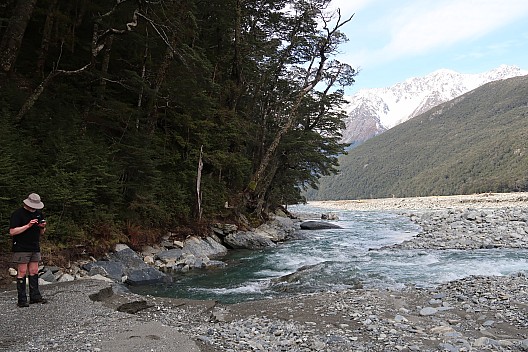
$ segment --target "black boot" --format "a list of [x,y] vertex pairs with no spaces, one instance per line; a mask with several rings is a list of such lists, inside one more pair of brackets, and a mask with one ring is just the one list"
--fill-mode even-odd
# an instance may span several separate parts
[[29,288],[30,304],[39,303],[47,303],[47,300],[43,298],[42,297],[39,290],[38,275],[30,275],[29,278]]
[[18,303],[17,304],[18,307],[29,307],[29,305],[27,301],[26,288],[26,279],[24,278],[17,278],[16,282],[17,282]]

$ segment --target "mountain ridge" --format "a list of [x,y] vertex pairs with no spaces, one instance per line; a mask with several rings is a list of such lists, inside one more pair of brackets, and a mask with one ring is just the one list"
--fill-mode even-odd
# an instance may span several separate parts
[[343,132],[342,142],[357,145],[392,128],[397,125],[423,113],[440,104],[463,94],[489,82],[528,74],[528,70],[523,70],[516,66],[508,65],[501,65],[496,68],[485,72],[474,74],[464,74],[448,69],[440,69],[422,77],[411,77],[390,87],[380,88],[363,89],[351,96],[347,97],[348,103],[345,107],[348,116],[345,121],[346,128]]
[[307,199],[314,200],[354,199],[464,194],[491,192],[515,192],[528,190],[528,108],[528,75],[502,80],[493,81],[449,101],[441,104],[361,144],[339,159],[340,171],[338,175],[323,177],[320,181],[319,190],[307,193]]

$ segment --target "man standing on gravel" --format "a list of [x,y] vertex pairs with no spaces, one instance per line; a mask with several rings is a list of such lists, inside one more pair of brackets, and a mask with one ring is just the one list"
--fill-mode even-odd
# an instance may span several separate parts
[[[39,291],[38,274],[38,266],[41,259],[40,248],[40,236],[43,235],[46,229],[46,221],[41,210],[44,206],[39,195],[35,193],[31,193],[23,202],[23,206],[12,213],[10,220],[10,228],[9,232],[12,237],[13,260],[17,265],[17,279],[18,307],[28,307],[30,303],[47,303]],[[26,289],[26,275],[29,271],[29,295],[30,299],[28,304]]]

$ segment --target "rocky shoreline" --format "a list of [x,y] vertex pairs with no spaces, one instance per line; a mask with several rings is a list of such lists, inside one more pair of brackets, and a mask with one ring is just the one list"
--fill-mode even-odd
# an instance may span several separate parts
[[[514,275],[499,277],[471,277],[446,283],[434,288],[407,287],[400,290],[364,289],[301,295],[290,298],[225,305],[209,301],[195,301],[146,297],[121,292],[111,283],[87,279],[47,286],[43,289],[51,304],[32,306],[26,310],[16,308],[14,291],[0,291],[1,329],[0,350],[15,351],[263,351],[528,351],[528,279],[525,271]],[[528,212],[526,193],[328,202],[316,204],[337,209],[376,210],[393,211],[409,217],[423,228],[422,234],[397,246],[401,249],[431,248],[448,249],[527,248]],[[24,339],[20,338],[20,326],[29,332]]]

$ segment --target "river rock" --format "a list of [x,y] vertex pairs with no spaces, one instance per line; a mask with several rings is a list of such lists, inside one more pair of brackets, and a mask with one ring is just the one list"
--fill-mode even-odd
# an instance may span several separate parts
[[146,267],[130,270],[127,276],[126,283],[132,285],[145,285],[171,281],[171,277],[154,268],[155,267],[147,266]]
[[254,232],[260,235],[267,237],[274,242],[280,242],[288,239],[292,237],[295,231],[294,223],[292,219],[284,217],[275,216],[273,219],[265,223],[254,230]]
[[342,228],[338,225],[327,222],[319,221],[305,221],[300,224],[300,228],[306,230],[312,230],[331,229],[338,229]]
[[337,214],[333,213],[325,213],[321,214],[321,219],[324,220],[329,220],[334,221],[339,220],[339,216]]
[[154,257],[156,254],[162,250],[160,246],[158,245],[154,245],[156,246],[144,246],[141,251],[141,255],[146,256],[150,256]]
[[181,249],[177,248],[176,248],[168,250],[159,252],[155,255],[155,259],[160,260],[165,263],[172,261],[176,261],[180,259],[181,258],[183,253]]
[[120,250],[130,249],[128,245],[120,243],[115,245],[114,251],[117,252],[122,251]]
[[67,273],[62,274],[57,280],[57,282],[70,282],[75,280],[75,277]]
[[127,268],[142,268],[147,266],[142,259],[136,252],[129,248],[127,248],[111,254],[109,256],[110,259],[123,264]]
[[100,275],[107,277],[117,282],[121,282],[122,277],[125,276],[125,266],[121,262],[110,260],[103,260],[85,264],[81,267],[87,271],[89,276]]
[[211,235],[203,239],[195,236],[190,237],[183,242],[182,254],[192,254],[197,257],[220,257],[226,255],[228,250],[225,246],[221,244],[219,239],[214,239]]
[[170,277],[155,268],[148,265],[130,248],[126,248],[109,255],[109,260],[103,260],[85,264],[82,268],[88,271],[91,276],[98,274],[112,279],[117,282],[122,282],[123,278],[128,283],[132,285],[139,285],[157,283],[170,281]]
[[275,244],[270,238],[265,235],[257,233],[250,231],[240,231],[227,235],[224,239],[224,243],[233,249],[261,249],[275,246]]
[[438,311],[438,309],[431,307],[425,307],[420,310],[420,315],[425,316],[433,315],[437,313]]
[[39,278],[45,281],[50,282],[55,282],[56,280],[56,278],[52,271],[53,270],[46,269],[40,274]]

